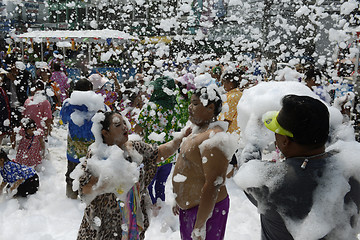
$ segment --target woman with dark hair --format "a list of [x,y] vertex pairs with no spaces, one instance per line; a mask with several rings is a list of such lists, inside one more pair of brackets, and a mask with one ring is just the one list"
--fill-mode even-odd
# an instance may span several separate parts
[[[95,143],[91,145],[88,158],[75,171],[74,175],[78,174],[80,196],[89,203],[84,212],[84,216],[79,230],[78,239],[144,239],[145,231],[149,225],[149,222],[146,211],[145,200],[147,188],[154,176],[156,171],[156,164],[172,155],[179,147],[183,138],[190,134],[190,128],[178,137],[167,143],[160,145],[159,147],[144,143],[143,141],[129,141],[127,121],[117,112],[107,112],[105,113],[98,113],[93,117],[94,125],[92,129],[95,136]],[[138,190],[133,192],[134,196],[129,200],[127,193],[133,186],[135,184]],[[133,204],[132,208],[127,207],[129,204]],[[138,173],[138,178],[133,175]],[[125,214],[124,210],[130,211]],[[113,171],[114,175],[109,174]],[[140,175],[138,172],[140,167]],[[123,202],[118,201],[119,198]]]

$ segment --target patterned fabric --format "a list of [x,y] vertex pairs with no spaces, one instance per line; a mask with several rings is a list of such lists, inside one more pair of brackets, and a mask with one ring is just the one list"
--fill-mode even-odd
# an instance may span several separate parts
[[31,167],[32,166],[36,166],[41,163],[42,159],[41,154],[41,146],[40,139],[43,135],[42,134],[36,135],[35,134],[31,137],[29,138],[25,136],[25,130],[21,129],[20,133],[21,139],[18,148],[15,161],[16,162],[23,165]]
[[[153,133],[160,134],[165,133],[164,142],[172,141],[173,137],[172,134],[176,131],[180,130],[181,126],[178,120],[180,117],[180,110],[177,104],[174,109],[167,109],[153,103],[150,103],[142,110],[138,118],[138,123],[143,129],[143,138],[145,142],[159,145],[163,143],[163,142],[153,140],[149,138],[150,134]],[[174,155],[158,164],[160,166],[165,164],[170,163],[175,159]]]
[[67,89],[71,88],[70,87],[70,84],[68,83],[68,79],[65,73],[61,71],[56,71],[54,72],[53,72],[51,77],[51,81],[53,81],[57,83],[61,93],[60,97],[60,101],[63,102],[67,97]]
[[0,167],[0,173],[2,177],[4,182],[11,183],[13,183],[21,179],[27,179],[33,177],[36,173],[34,169],[30,167],[24,166],[20,164],[10,161],[8,161],[4,163],[4,167]]
[[53,72],[54,68],[54,63],[59,63],[61,68],[62,68],[64,72],[66,68],[64,61],[61,60],[54,57],[52,58],[51,58],[48,64],[49,67]]
[[80,139],[75,136],[72,139],[70,135],[68,135],[67,142],[67,155],[68,155],[72,158],[78,160],[81,158],[86,156],[88,151],[88,147],[95,141],[93,140],[89,140],[87,141],[83,139]]
[[177,100],[179,109],[179,113],[177,116],[177,117],[179,121],[180,128],[181,128],[185,127],[189,117],[189,113],[188,108],[190,104],[190,100],[193,92],[189,91],[187,93],[187,99],[179,95],[177,96]]
[[219,114],[219,120],[223,121],[226,120],[230,121],[229,127],[228,128],[228,132],[232,133],[235,132],[239,134],[240,134],[240,130],[237,124],[237,115],[238,117],[237,110],[237,105],[242,95],[242,93],[239,88],[234,88],[236,89],[233,89],[227,93],[227,100],[225,101],[223,105],[227,104],[229,106],[229,110],[227,112]]
[[140,206],[140,198],[141,200],[140,193],[139,184],[137,183],[128,193],[126,199],[126,201],[124,202],[119,203],[122,216],[122,225],[124,229],[124,227],[129,230],[127,231],[123,231],[122,234],[122,240],[139,240],[140,238],[139,234],[137,234],[143,230],[143,226],[141,217],[142,215],[141,210],[142,209],[137,206]]
[[[88,146],[93,143],[95,139],[91,131],[92,123],[91,119],[95,114],[98,110],[89,111],[87,105],[76,105],[70,104],[67,99],[63,105],[60,112],[60,116],[63,124],[69,124],[68,129],[67,157],[69,161],[79,163],[79,159],[86,156]],[[73,113],[77,113],[78,115],[83,117],[83,124],[80,126],[73,121],[71,117]],[[89,96],[93,94],[96,96],[96,94],[92,92]]]
[[114,104],[118,98],[118,94],[117,93],[113,91],[109,91],[105,89],[101,89],[95,92],[98,94],[102,94],[100,95],[105,96],[104,103],[108,106],[113,110],[114,108]]
[[34,96],[29,98],[25,101],[24,108],[23,116],[31,119],[35,121],[37,127],[45,131],[46,127],[45,121],[49,119],[52,119],[52,114],[50,102],[46,100],[46,96],[40,93],[38,93]]
[[[133,149],[143,156],[142,167],[140,170],[140,174],[139,181],[136,187],[138,187],[139,194],[134,191],[135,194],[127,193],[128,201],[125,205],[125,209],[120,210],[120,204],[116,199],[116,195],[113,193],[107,193],[98,196],[86,207],[78,235],[78,240],[91,239],[104,239],[108,240],[117,239],[124,239],[121,226],[123,222],[123,216],[126,214],[125,211],[132,211],[136,210],[136,219],[137,227],[136,238],[135,238],[134,217],[128,218],[131,222],[130,226],[132,233],[127,235],[134,237],[127,239],[144,239],[145,230],[149,227],[149,221],[146,209],[145,200],[147,188],[155,174],[156,170],[156,161],[158,154],[158,148],[140,141],[132,142]],[[82,191],[82,187],[88,183],[92,175],[90,171],[86,167],[86,160],[82,166],[84,173],[80,178],[80,196],[84,197]],[[135,196],[141,196],[139,200]],[[131,161],[131,157],[127,159]],[[141,208],[141,212],[137,210]]]

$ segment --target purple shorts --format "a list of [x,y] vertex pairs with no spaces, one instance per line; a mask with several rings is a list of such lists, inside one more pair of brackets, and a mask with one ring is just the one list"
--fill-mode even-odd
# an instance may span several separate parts
[[[225,232],[230,202],[228,195],[225,199],[215,204],[215,206],[211,217],[207,220],[206,225],[206,240],[220,240],[224,239]],[[184,210],[180,209],[179,215],[180,225],[180,232],[182,240],[192,240],[191,235],[195,224],[198,208],[197,206],[190,209]]]

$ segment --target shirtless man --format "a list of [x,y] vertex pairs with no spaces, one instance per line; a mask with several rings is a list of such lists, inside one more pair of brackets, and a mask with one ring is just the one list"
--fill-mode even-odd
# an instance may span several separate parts
[[[176,195],[176,201],[177,205],[174,209],[174,215],[179,214],[181,239],[186,240],[196,239],[197,240],[220,240],[224,238],[226,224],[229,206],[229,199],[225,183],[226,173],[229,162],[224,153],[219,149],[217,144],[207,144],[209,139],[216,134],[224,131],[224,129],[214,123],[221,110],[222,102],[218,92],[216,95],[208,91],[215,91],[209,87],[197,90],[191,98],[191,102],[189,108],[189,120],[196,126],[191,134],[184,141],[180,149],[180,153],[175,166],[173,177],[173,190]],[[209,97],[215,95],[215,99]]]

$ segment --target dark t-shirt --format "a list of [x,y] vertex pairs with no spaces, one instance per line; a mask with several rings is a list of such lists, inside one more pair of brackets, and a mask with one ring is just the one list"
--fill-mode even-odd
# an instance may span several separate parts
[[[292,240],[294,239],[287,229],[283,219],[279,213],[294,220],[300,220],[305,218],[310,211],[313,205],[313,194],[325,170],[332,160],[337,160],[332,158],[332,154],[327,154],[324,158],[309,160],[305,170],[301,168],[305,158],[290,158],[285,160],[286,168],[286,173],[281,185],[272,192],[265,186],[258,188],[250,188],[246,190],[248,198],[256,205],[266,206],[266,210],[261,215],[262,240]],[[351,191],[346,194],[344,201],[345,205],[353,201],[359,209],[360,203],[360,183],[353,178],[350,178],[349,183],[351,187]]]

